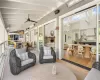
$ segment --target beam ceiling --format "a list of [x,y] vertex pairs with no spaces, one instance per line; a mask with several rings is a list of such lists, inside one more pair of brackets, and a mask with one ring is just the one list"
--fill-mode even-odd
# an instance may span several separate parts
[[[14,31],[18,29],[20,29],[21,25],[23,25],[27,18],[28,16],[28,14],[30,14],[30,18],[33,20],[38,21],[38,20],[49,12],[50,14],[50,12],[66,2],[67,1],[69,0],[0,0],[0,8],[5,24],[7,28],[8,24],[9,26],[10,24],[12,29],[10,30],[14,30]],[[26,24],[23,26],[25,26],[29,27],[31,23],[27,25]],[[26,28],[26,27],[23,27],[23,29]]]

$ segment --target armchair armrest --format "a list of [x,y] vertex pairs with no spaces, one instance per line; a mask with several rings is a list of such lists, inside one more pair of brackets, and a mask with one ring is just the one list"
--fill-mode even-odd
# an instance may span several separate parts
[[28,57],[34,60],[35,60],[36,63],[36,55],[34,53],[28,52]]
[[56,54],[53,48],[51,46],[51,53],[52,55],[54,60],[56,61]]
[[39,59],[39,62],[42,64],[44,54],[43,47],[40,47]]
[[92,67],[93,68],[94,68],[100,71],[100,62],[95,62]]
[[17,58],[13,57],[9,59],[11,60],[9,62],[11,63],[9,64],[15,67],[21,67],[21,60]]
[[16,58],[16,63],[17,67],[20,67],[21,69],[21,59],[17,57]]
[[43,48],[42,46],[40,49],[40,53],[39,55],[42,59],[44,54]]
[[17,57],[15,53],[16,53],[15,50],[12,50],[10,56],[10,61],[9,61],[11,64],[12,66],[12,64],[18,66],[16,67],[21,67],[21,59]]
[[16,75],[20,73],[21,69],[21,60],[17,57],[13,57],[11,58],[10,59],[10,70],[13,75]]

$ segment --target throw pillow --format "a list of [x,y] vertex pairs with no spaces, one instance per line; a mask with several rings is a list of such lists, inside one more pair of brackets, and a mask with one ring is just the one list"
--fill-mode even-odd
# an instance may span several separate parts
[[22,53],[20,56],[22,61],[29,59],[28,58],[28,53],[26,52],[27,53]]
[[27,60],[28,58],[28,53],[26,52],[21,51],[24,53],[21,53],[17,48],[16,50],[16,56],[19,57],[23,62],[23,60]]
[[44,47],[44,55],[46,56],[50,56],[51,54],[51,48],[49,47]]

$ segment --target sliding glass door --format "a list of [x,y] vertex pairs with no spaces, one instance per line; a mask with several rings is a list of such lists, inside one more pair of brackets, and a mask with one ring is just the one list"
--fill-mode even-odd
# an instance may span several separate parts
[[69,16],[64,17],[62,23],[63,21],[63,46],[64,54],[63,58],[76,63],[86,67],[91,68],[93,63],[94,61],[95,63],[96,57],[96,38],[97,40],[96,35],[97,19],[97,10],[96,6],[89,8],[80,12],[78,12],[75,14],[73,14]]
[[98,27],[97,32],[98,32],[97,37],[98,35],[97,40],[97,61],[99,61],[100,59],[100,3],[98,4],[97,5],[97,29]]
[[39,46],[38,46],[40,50],[41,45],[42,46],[44,46],[44,26],[40,26],[42,27],[39,27],[39,29],[38,33],[39,31],[38,36]]

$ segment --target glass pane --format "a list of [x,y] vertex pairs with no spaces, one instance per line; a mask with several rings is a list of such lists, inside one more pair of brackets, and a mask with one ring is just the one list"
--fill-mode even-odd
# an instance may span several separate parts
[[[68,60],[79,64],[87,67],[90,68],[92,67],[93,62],[95,62],[96,58],[95,52],[96,54],[95,48],[94,50],[93,48],[94,52],[92,52],[92,47],[96,47],[96,35],[97,19],[96,15],[97,11],[96,7],[91,7],[93,8],[90,8],[86,10],[79,12],[70,16],[65,16],[67,17],[63,18],[63,43],[64,49],[63,47],[63,52],[66,52],[62,54],[64,54],[63,58]],[[81,56],[78,55],[80,55],[80,51],[78,47],[80,46],[81,45],[84,50],[81,50]],[[65,38],[66,38],[66,42],[65,43]],[[83,62],[78,62],[81,61]],[[87,64],[82,64],[85,63]],[[66,37],[65,36],[66,33]],[[90,56],[91,55],[93,56]],[[80,57],[77,57],[78,56]],[[83,57],[85,58],[82,58]],[[89,63],[91,64],[88,64]]]
[[39,49],[42,45],[43,47],[43,39],[44,41],[43,37],[44,39],[43,34],[44,34],[43,31],[44,33],[43,27],[40,27],[39,30]]
[[100,19],[100,4],[99,6],[99,21]]
[[99,18],[98,22],[99,20],[98,24],[99,22],[98,26],[99,26],[98,28],[99,32],[98,30],[99,34],[98,32],[99,36],[98,35],[99,40],[99,53],[100,55],[100,4],[99,7],[99,11],[98,18],[99,16],[98,20]]

